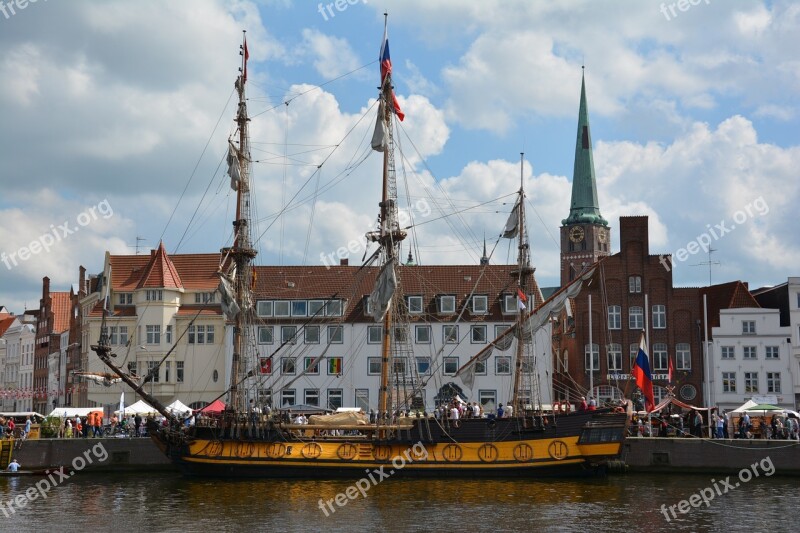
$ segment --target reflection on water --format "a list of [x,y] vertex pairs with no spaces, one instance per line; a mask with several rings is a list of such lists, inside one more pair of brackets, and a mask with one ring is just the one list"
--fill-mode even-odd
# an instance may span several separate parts
[[126,531],[307,531],[311,530],[340,531],[374,530],[397,531],[613,531],[617,530],[640,531],[795,531],[793,514],[800,503],[796,478],[758,478],[713,500],[709,508],[703,506],[668,522],[659,507],[673,505],[712,484],[713,476],[655,476],[633,475],[594,479],[533,481],[525,480],[436,480],[390,479],[370,488],[365,499],[360,494],[327,516],[319,509],[319,501],[333,499],[351,485],[345,481],[224,481],[209,479],[187,479],[173,474],[103,475],[83,473],[12,513],[7,503],[43,478],[0,478],[0,522],[2,530],[52,530],[57,524],[60,531],[109,531],[122,528]]

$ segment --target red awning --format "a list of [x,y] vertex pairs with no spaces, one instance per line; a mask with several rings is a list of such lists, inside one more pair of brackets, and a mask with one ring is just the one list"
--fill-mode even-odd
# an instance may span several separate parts
[[201,413],[205,414],[216,415],[221,414],[225,410],[226,406],[222,401],[218,399],[213,402],[200,410]]

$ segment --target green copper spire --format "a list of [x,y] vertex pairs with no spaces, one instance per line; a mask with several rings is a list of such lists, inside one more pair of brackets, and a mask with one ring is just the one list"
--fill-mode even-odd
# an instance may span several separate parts
[[582,75],[582,81],[579,116],[575,154],[572,188],[571,206],[568,218],[562,220],[562,225],[587,223],[608,226],[608,222],[600,214],[592,152],[592,147],[585,87],[585,80]]

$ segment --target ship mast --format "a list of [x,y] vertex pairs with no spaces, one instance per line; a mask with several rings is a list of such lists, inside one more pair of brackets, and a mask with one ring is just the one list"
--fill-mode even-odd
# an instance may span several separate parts
[[[526,230],[524,210],[524,180],[523,176],[524,164],[524,153],[520,153],[520,186],[517,211],[518,217],[517,223],[518,233],[518,268],[511,273],[517,279],[518,299],[523,295],[529,294],[529,281],[534,271],[530,264],[530,250]],[[526,336],[525,327],[527,316],[522,305],[517,305],[517,321],[516,334],[517,338],[513,389],[511,401],[513,416],[521,415],[519,393],[520,391],[525,350]],[[526,334],[533,335],[532,330]]]
[[[378,238],[384,265],[388,264],[390,268],[395,268],[397,259],[400,255],[400,244],[407,234],[399,228],[397,205],[397,190],[394,163],[392,125],[393,101],[393,90],[390,67],[382,81],[380,98],[383,112],[379,119],[383,121],[389,145],[383,150],[382,198],[379,204],[380,214]],[[383,335],[381,359],[381,380],[379,392],[379,403],[378,424],[389,424],[391,420],[390,409],[392,409],[389,384],[392,367],[392,347],[393,303],[388,309],[383,320]],[[388,22],[388,14],[384,12],[385,20],[384,45],[386,45],[386,26]],[[384,437],[384,433],[380,431],[379,436]]]
[[245,375],[242,354],[248,337],[251,333],[245,319],[251,308],[251,296],[252,261],[256,255],[256,251],[252,248],[250,198],[250,156],[249,121],[246,102],[245,87],[247,76],[247,60],[249,56],[245,30],[241,48],[242,66],[235,84],[239,99],[236,119],[239,137],[239,145],[237,150],[239,170],[239,176],[237,193],[236,217],[233,222],[234,236],[232,247],[222,249],[223,255],[229,255],[235,267],[234,284],[236,301],[242,310],[235,317],[233,333],[233,348],[228,405],[235,411],[244,411],[244,397],[239,387]]

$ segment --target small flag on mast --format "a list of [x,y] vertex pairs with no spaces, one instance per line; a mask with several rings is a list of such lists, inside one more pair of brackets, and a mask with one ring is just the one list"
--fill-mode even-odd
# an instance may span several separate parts
[[632,372],[637,385],[641,390],[645,398],[645,409],[648,413],[653,411],[655,407],[652,379],[644,331],[641,336],[639,349]]
[[[385,25],[384,35],[379,57],[381,81],[381,86],[386,82],[386,78],[391,76],[392,69],[392,65],[390,57],[388,38],[388,26]],[[400,108],[399,103],[393,89],[391,90],[393,110],[401,122],[404,120],[405,115]]]

